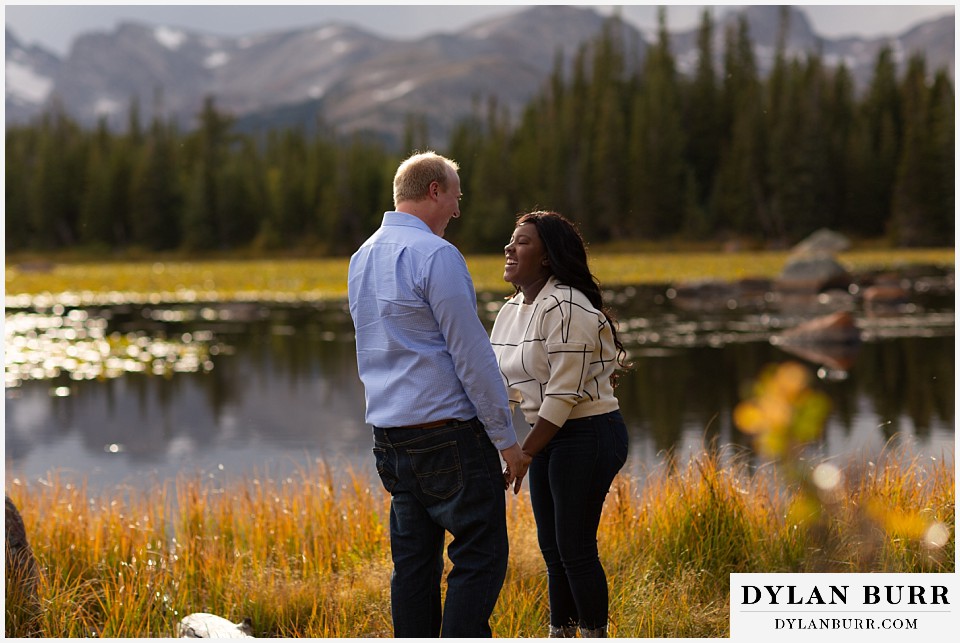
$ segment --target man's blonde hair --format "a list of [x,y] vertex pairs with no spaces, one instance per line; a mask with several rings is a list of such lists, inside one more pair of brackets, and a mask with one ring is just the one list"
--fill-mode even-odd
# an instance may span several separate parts
[[437,181],[443,190],[446,191],[449,176],[448,168],[455,172],[459,172],[459,165],[454,161],[430,151],[414,154],[401,163],[395,175],[393,185],[393,195],[394,205],[407,201],[420,201],[428,197],[430,185],[433,181]]

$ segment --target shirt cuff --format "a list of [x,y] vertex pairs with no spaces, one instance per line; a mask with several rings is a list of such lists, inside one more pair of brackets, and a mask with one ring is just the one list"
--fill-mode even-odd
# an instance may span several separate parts
[[557,426],[562,427],[568,418],[574,406],[564,399],[553,397],[547,397],[542,403],[538,412],[539,416]]
[[500,451],[507,449],[518,443],[515,431],[512,427],[498,431],[493,431],[489,428],[485,426],[485,430],[493,445]]

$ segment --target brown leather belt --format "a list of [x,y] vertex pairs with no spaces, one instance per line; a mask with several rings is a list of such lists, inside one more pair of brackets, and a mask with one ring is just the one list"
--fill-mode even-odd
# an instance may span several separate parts
[[394,428],[407,429],[428,429],[439,428],[450,424],[459,422],[459,420],[451,419],[443,419],[445,420],[440,420],[423,424],[417,425],[398,427]]

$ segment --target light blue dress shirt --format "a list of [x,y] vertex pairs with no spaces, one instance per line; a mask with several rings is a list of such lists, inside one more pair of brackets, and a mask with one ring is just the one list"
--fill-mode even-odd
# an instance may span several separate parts
[[463,256],[453,245],[433,233],[421,219],[407,213],[385,212],[382,225],[351,257],[348,276],[348,300],[356,334],[358,371],[365,388],[367,423],[384,428],[424,424],[445,419],[467,420],[477,416],[494,445],[501,451],[517,442],[505,389],[487,333],[477,314],[476,293]]

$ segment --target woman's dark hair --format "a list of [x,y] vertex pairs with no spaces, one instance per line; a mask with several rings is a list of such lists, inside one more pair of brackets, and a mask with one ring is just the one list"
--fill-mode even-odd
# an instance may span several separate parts
[[581,234],[575,225],[559,213],[548,211],[534,211],[517,216],[516,226],[531,223],[535,226],[546,251],[551,271],[558,282],[578,290],[584,294],[595,308],[603,313],[611,327],[615,346],[617,350],[617,362],[624,369],[630,365],[625,362],[626,352],[618,336],[616,319],[608,308],[604,306],[602,292],[599,281],[590,271],[587,258],[586,245]]

